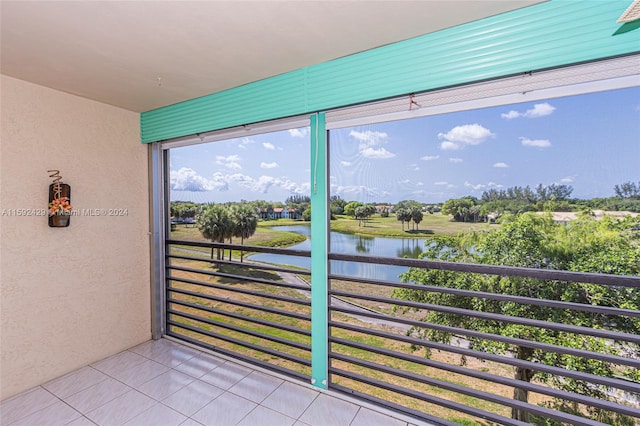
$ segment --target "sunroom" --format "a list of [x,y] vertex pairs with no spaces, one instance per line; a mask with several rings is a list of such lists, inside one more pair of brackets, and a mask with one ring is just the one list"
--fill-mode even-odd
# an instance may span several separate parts
[[[640,234],[640,178],[640,3],[629,1],[300,2],[2,2],[1,301],[0,424],[366,424],[620,424],[640,424]],[[73,207],[67,226],[53,227],[46,208],[59,174]]]

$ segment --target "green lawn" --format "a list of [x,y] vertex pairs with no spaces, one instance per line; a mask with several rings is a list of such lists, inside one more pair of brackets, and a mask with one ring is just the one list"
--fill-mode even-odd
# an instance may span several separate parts
[[438,235],[455,235],[462,232],[473,229],[489,229],[500,225],[491,225],[484,223],[464,223],[451,221],[448,215],[443,215],[439,213],[431,214],[426,213],[422,221],[416,229],[413,229],[415,224],[404,224],[404,230],[401,222],[396,219],[395,214],[385,218],[375,215],[362,224],[355,220],[346,216],[341,215],[337,216],[336,220],[331,220],[331,230],[338,232],[368,236],[408,238],[423,237]]
[[[297,244],[305,240],[305,236],[293,232],[279,231],[268,228],[274,226],[276,221],[268,221],[266,222],[260,222],[255,234],[249,238],[244,240],[244,245],[250,245],[272,247],[286,247]],[[170,238],[178,240],[201,241],[206,241],[196,226],[179,224],[171,233]],[[234,238],[233,243],[238,244],[241,242],[239,238]],[[293,222],[289,223],[283,223],[288,225],[293,224],[299,224],[302,222]]]

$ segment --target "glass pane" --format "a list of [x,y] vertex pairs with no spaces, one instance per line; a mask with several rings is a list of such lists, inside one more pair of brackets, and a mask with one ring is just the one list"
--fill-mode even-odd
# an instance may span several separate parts
[[[330,134],[331,220],[330,255],[351,255],[349,261],[331,261],[330,304],[333,385],[462,424],[483,424],[487,416],[501,416],[500,424],[515,419],[536,424],[561,424],[546,415],[572,415],[617,425],[637,424],[638,397],[630,388],[638,389],[638,337],[640,322],[640,87],[333,130]],[[476,414],[459,412],[452,403],[471,406]],[[607,408],[593,400],[607,400]],[[441,399],[432,407],[433,395]],[[605,377],[612,386],[601,386]]]
[[[167,252],[167,326],[168,334],[229,355],[246,358],[265,367],[306,379],[310,374],[310,324],[309,271],[287,266],[297,264],[299,257],[288,255],[284,247],[307,245],[307,237],[301,233],[292,232],[290,228],[308,229],[309,223],[304,214],[310,205],[309,192],[309,129],[302,128],[171,149],[169,153],[170,163],[170,232]],[[270,252],[264,253],[250,246],[259,246]],[[303,257],[301,262],[309,264],[309,258]]]

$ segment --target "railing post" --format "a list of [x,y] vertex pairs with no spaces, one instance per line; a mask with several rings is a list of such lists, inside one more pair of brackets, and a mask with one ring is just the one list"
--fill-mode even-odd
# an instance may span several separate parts
[[328,238],[329,234],[327,158],[328,160],[325,120],[325,113],[318,113],[311,116],[311,214],[311,326],[312,348],[312,376],[311,383],[318,388],[326,389],[328,384]]

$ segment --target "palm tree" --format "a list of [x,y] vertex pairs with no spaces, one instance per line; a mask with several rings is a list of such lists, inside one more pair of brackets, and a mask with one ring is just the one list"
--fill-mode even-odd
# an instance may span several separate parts
[[[256,230],[258,221],[258,217],[254,208],[247,204],[243,203],[244,204],[239,204],[233,207],[231,211],[232,220],[234,224],[233,236],[240,237],[242,246],[244,243],[244,239],[248,238],[254,234]],[[241,262],[243,262],[243,251],[241,251]]]
[[411,220],[413,221],[415,225],[415,229],[418,229],[418,224],[422,221],[423,217],[423,215],[422,211],[420,207],[415,207],[411,209]]
[[411,213],[408,209],[404,208],[398,208],[400,209],[396,209],[396,217],[398,221],[401,221],[402,227],[403,232],[404,230],[404,222],[405,222],[409,223],[412,217],[411,218]]
[[[214,242],[224,243],[224,239],[229,236],[229,234],[231,227],[231,221],[227,209],[220,205],[211,205],[198,216],[197,222],[197,226],[204,238],[208,239]],[[217,250],[217,260],[221,260],[221,253],[219,247]],[[211,259],[213,259],[213,248],[212,246]]]

